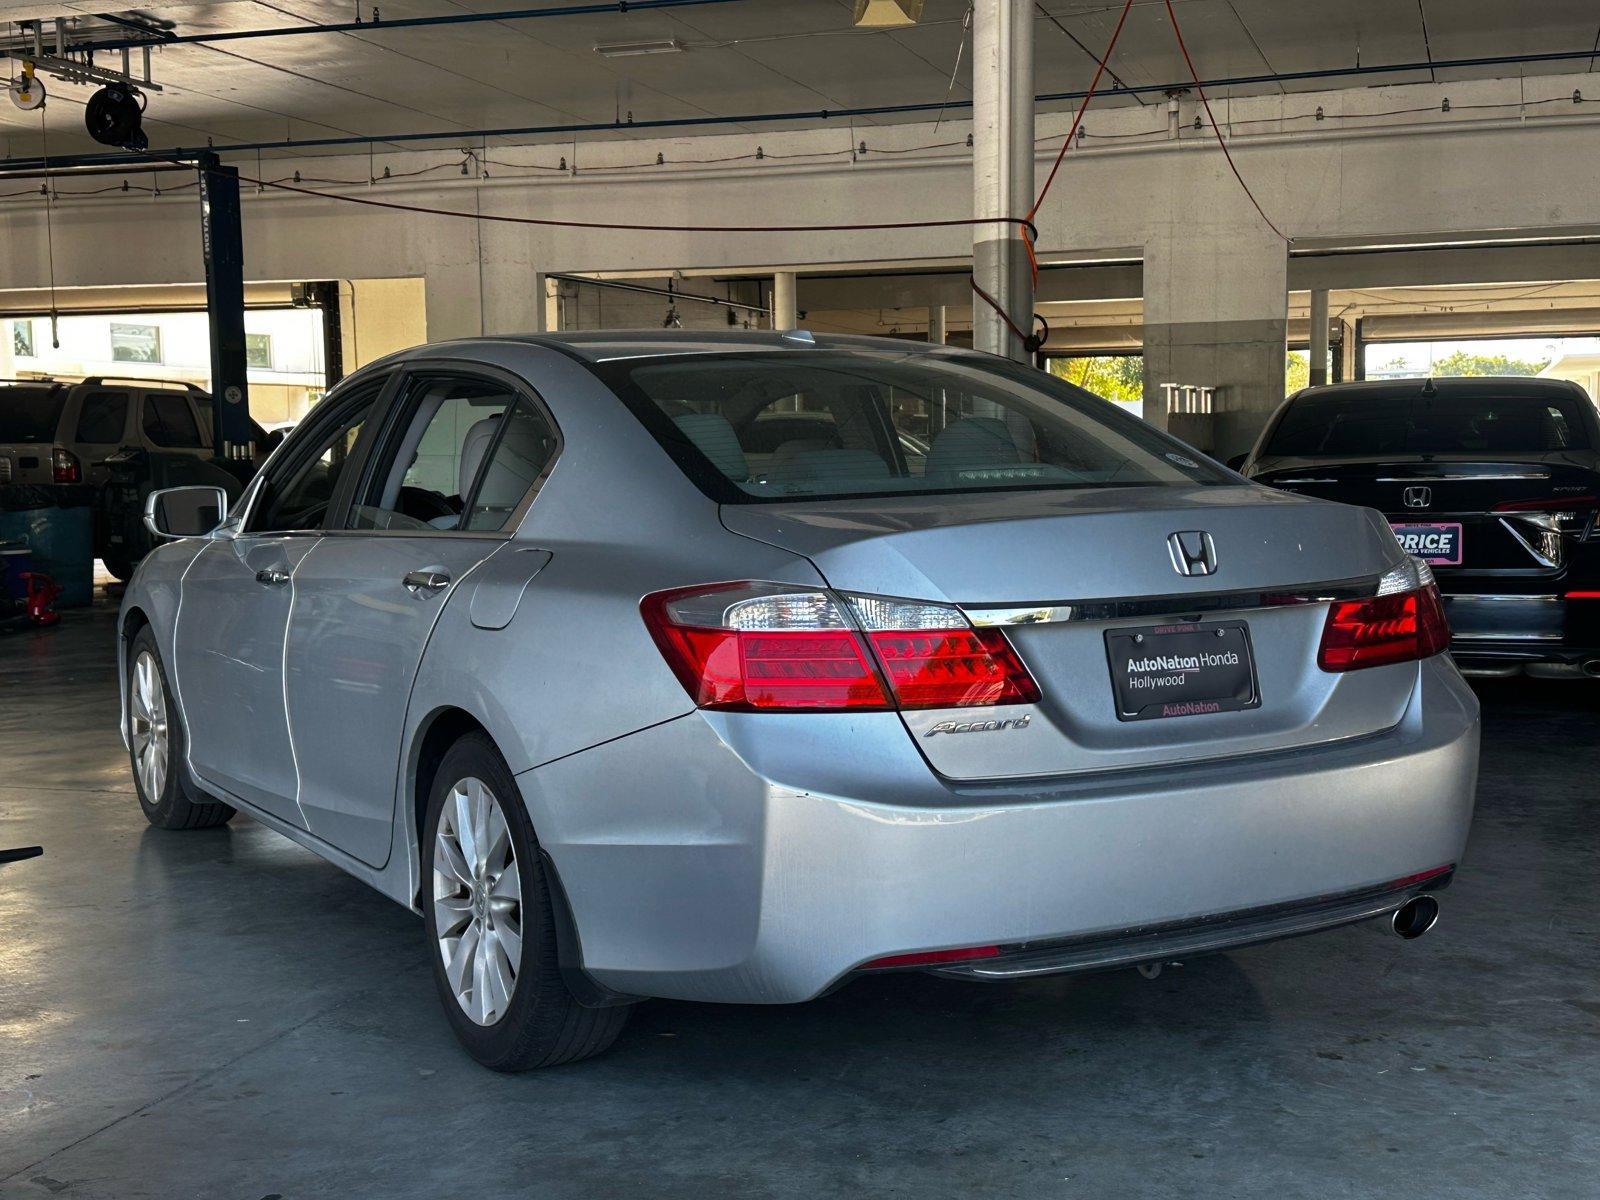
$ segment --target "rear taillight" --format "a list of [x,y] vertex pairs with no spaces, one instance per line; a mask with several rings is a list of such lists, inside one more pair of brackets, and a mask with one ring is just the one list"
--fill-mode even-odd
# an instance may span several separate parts
[[726,710],[867,710],[940,708],[1034,702],[1039,690],[999,629],[973,629],[958,608],[946,605],[791,588],[775,584],[740,582],[654,593],[643,600],[640,611],[666,660],[699,707]]
[[1376,596],[1331,603],[1318,652],[1318,664],[1325,671],[1340,672],[1428,658],[1448,648],[1450,635],[1441,600],[1429,566],[1417,560],[1409,560],[1387,573],[1380,581]]
[[1492,511],[1505,523],[1515,522],[1514,532],[1552,565],[1560,565],[1565,557],[1562,539],[1568,537],[1582,540],[1590,536],[1599,500],[1591,494],[1511,501],[1496,505]]
[[63,448],[55,448],[52,457],[52,474],[54,483],[76,483],[81,481],[81,467],[78,457]]

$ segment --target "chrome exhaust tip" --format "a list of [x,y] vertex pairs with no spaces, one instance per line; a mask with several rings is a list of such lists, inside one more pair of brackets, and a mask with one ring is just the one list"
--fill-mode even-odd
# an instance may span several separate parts
[[1432,929],[1438,920],[1440,909],[1438,901],[1430,895],[1423,894],[1413,897],[1400,906],[1391,916],[1390,929],[1396,935],[1407,940],[1419,938]]
[[1600,677],[1600,659],[1591,659],[1582,663],[1581,670],[1584,675],[1590,677]]

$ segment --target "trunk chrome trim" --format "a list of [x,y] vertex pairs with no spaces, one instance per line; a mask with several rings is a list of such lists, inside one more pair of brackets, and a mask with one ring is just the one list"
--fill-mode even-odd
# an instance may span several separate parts
[[979,628],[1204,615],[1294,607],[1369,597],[1376,593],[1378,576],[1310,584],[1289,585],[1279,588],[1147,597],[1135,597],[1021,605],[982,606],[957,605],[971,624]]
[[1381,483],[1423,483],[1454,482],[1467,483],[1485,481],[1544,480],[1552,477],[1549,471],[1530,473],[1507,473],[1485,474],[1467,473],[1459,474],[1439,473],[1427,475],[1397,476],[1383,476],[1375,477],[1374,481]]

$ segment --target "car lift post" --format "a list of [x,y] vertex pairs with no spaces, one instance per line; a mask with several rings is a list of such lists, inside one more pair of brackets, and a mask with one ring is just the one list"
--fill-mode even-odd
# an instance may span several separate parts
[[241,464],[248,468],[256,452],[249,412],[244,317],[243,249],[238,169],[222,165],[214,154],[202,154],[197,161],[208,313],[213,404],[213,442],[218,457],[231,467]]

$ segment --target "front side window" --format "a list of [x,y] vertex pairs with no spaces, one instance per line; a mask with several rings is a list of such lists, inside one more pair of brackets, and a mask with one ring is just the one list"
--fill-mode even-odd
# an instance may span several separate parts
[[448,376],[420,376],[410,381],[404,410],[408,415],[392,432],[350,514],[349,527],[362,529],[449,530],[492,531],[502,529],[530,489],[541,479],[555,451],[555,433],[541,412],[523,396],[493,380]]
[[126,426],[129,398],[126,392],[96,392],[83,397],[76,432],[76,440],[83,443],[109,445],[122,443]]
[[748,503],[779,500],[1125,486],[1227,484],[1230,477],[1198,455],[1101,399],[1041,372],[999,360],[874,351],[820,351],[691,355],[617,361],[596,368],[692,479],[720,503]]
[[271,477],[263,484],[261,498],[249,522],[249,532],[289,532],[322,528],[336,489],[352,456],[362,431],[382,391],[384,379],[369,382],[340,405],[330,423],[313,422],[299,428],[285,445]]
[[146,396],[144,403],[143,428],[146,436],[155,446],[171,448],[198,448],[204,445],[197,423],[187,397],[179,393],[151,393]]

